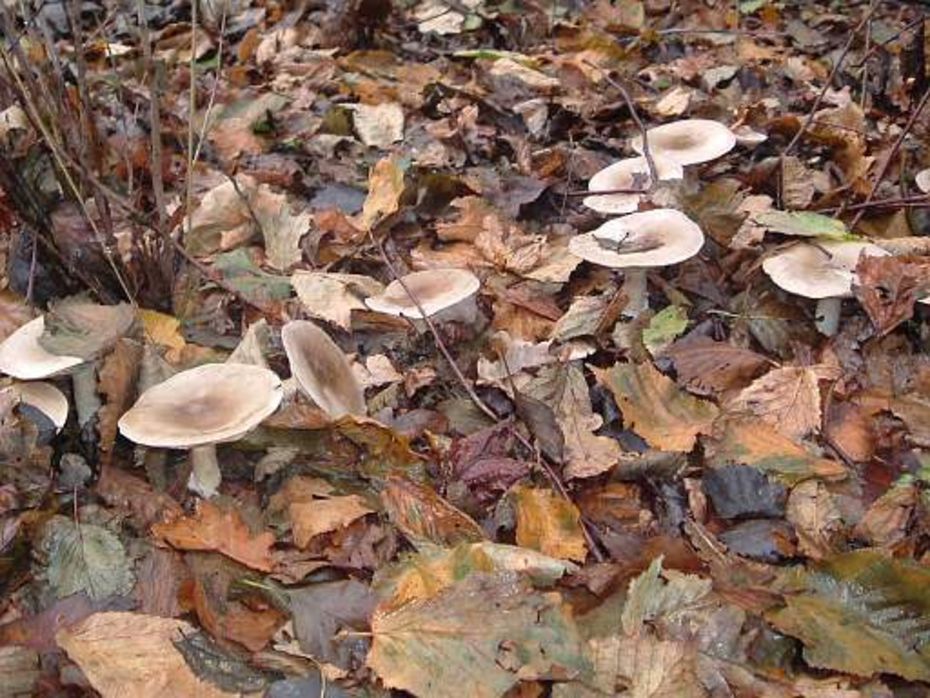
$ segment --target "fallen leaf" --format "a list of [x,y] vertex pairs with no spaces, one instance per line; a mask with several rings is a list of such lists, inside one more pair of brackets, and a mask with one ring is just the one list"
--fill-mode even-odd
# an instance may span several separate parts
[[357,495],[348,495],[308,501],[291,503],[288,509],[295,545],[302,549],[306,548],[315,536],[341,528],[374,511],[364,503],[364,499]]
[[458,543],[480,541],[485,537],[481,527],[468,515],[451,505],[430,488],[406,479],[394,477],[389,479],[381,494],[381,499],[387,514],[392,523],[415,545],[427,542],[442,545],[454,545]]
[[734,465],[715,468],[705,473],[702,483],[704,491],[711,501],[717,514],[725,519],[766,517],[778,518],[784,514],[787,492],[783,485],[771,482],[761,471],[751,466],[741,465]]
[[771,210],[757,214],[754,218],[756,223],[773,232],[794,236],[834,239],[842,239],[849,234],[845,224],[839,219],[808,211],[783,211]]
[[727,391],[744,386],[766,369],[771,363],[767,358],[753,351],[734,346],[727,342],[715,341],[705,336],[696,336],[679,339],[664,351],[663,355],[670,358],[674,364],[678,380],[687,389],[700,395],[719,395]]
[[930,293],[930,258],[913,256],[873,256],[863,255],[859,260],[854,277],[853,292],[869,316],[879,336],[883,336],[913,316],[915,302]]
[[361,104],[351,105],[354,129],[359,138],[364,145],[384,149],[389,148],[393,143],[403,140],[404,134],[404,113],[400,104],[394,103],[384,103],[377,105],[371,105]]
[[672,380],[658,371],[651,363],[635,364],[629,363],[623,364],[619,363],[609,370],[593,369],[597,379],[611,391],[623,414],[626,425],[633,429],[651,445],[659,450],[689,452],[693,447],[699,434],[711,432],[712,425],[718,414],[718,409],[711,403],[698,399],[680,391]]
[[925,625],[930,603],[930,570],[909,561],[893,559],[876,550],[861,550],[830,557],[808,570],[799,568],[788,574],[785,607],[766,614],[766,619],[782,632],[800,639],[804,644],[804,660],[813,667],[844,672],[866,677],[880,673],[888,673],[917,681],[930,681],[930,633]]
[[854,529],[855,536],[866,541],[869,545],[879,548],[889,549],[902,541],[909,533],[910,526],[914,520],[919,502],[919,493],[915,486],[899,485],[890,489],[871,504]]
[[406,164],[396,157],[388,157],[378,161],[372,168],[369,174],[369,191],[364,203],[362,211],[353,221],[361,230],[367,231],[373,228],[399,210],[401,198],[405,189],[404,177],[406,168]]
[[0,683],[3,687],[4,695],[10,698],[23,698],[36,695],[36,690],[42,674],[39,654],[31,649],[15,646],[2,646],[0,650]]
[[[626,687],[625,695],[647,698],[704,698],[708,695],[699,678],[696,651],[686,643],[660,640],[652,636],[645,635],[636,637],[615,636],[603,638],[596,638],[589,641],[589,652],[595,667],[595,692],[590,693],[590,697],[613,693],[618,685]],[[574,694],[565,693],[560,695],[567,697]],[[581,694],[585,698],[589,695]]]
[[310,228],[312,214],[306,210],[294,213],[286,195],[274,193],[268,185],[261,185],[252,200],[251,207],[264,236],[266,262],[271,267],[280,271],[285,271],[301,261],[300,241]]
[[798,540],[798,550],[814,560],[819,560],[836,552],[844,529],[843,517],[835,497],[820,479],[808,479],[793,487],[787,501],[786,518],[794,527]]
[[176,317],[148,309],[139,309],[138,314],[143,326],[143,331],[147,342],[166,348],[165,359],[171,363],[177,363],[186,345],[186,342],[180,331],[181,323]]
[[693,575],[667,572],[668,580],[662,580],[662,556],[652,561],[646,570],[630,582],[627,597],[620,620],[623,633],[628,636],[636,636],[646,632],[647,624],[654,624],[660,619],[672,616],[689,607],[697,605],[711,593],[712,581]]
[[728,420],[721,423],[713,439],[709,440],[708,461],[716,467],[728,464],[741,464],[750,465],[772,474],[786,484],[791,485],[813,477],[818,477],[828,480],[838,480],[846,477],[847,471],[841,463],[812,455],[802,447],[786,437],[772,427],[756,420]]
[[269,301],[286,299],[292,295],[293,290],[287,277],[270,274],[260,269],[246,248],[242,248],[217,255],[214,259],[214,265],[221,273],[226,284],[234,289],[252,302],[261,304]]
[[426,600],[410,602],[398,608],[376,611],[372,621],[373,644],[367,662],[389,688],[403,689],[421,698],[498,698],[518,682],[537,679],[567,679],[581,671],[585,662],[578,633],[558,594],[541,594],[533,591],[513,573],[498,573],[492,575],[474,574]]
[[81,296],[73,296],[52,303],[49,311],[45,316],[44,332],[39,339],[40,345],[51,353],[88,359],[94,358],[107,351],[122,337],[129,333],[135,323],[135,312],[131,304],[101,305],[92,302]]
[[363,298],[370,296],[383,292],[383,285],[369,277],[361,275],[303,271],[294,272],[290,279],[299,300],[310,316],[330,322],[347,331],[351,330],[351,316],[353,310],[367,311]]
[[118,431],[117,421],[132,404],[135,396],[134,390],[142,357],[142,345],[132,340],[123,338],[118,340],[112,352],[104,359],[102,367],[99,371],[98,391],[107,401],[98,411],[98,431],[100,438],[101,463],[108,466],[112,460],[112,451]]
[[582,527],[580,511],[572,502],[548,489],[519,486],[512,489],[512,494],[516,520],[516,540],[519,545],[542,553],[552,557],[582,562],[586,559],[588,550]]
[[0,291],[0,341],[4,340],[15,331],[34,318],[31,310],[27,304],[9,290],[5,289]]
[[682,306],[673,305],[665,308],[650,319],[648,325],[643,329],[642,336],[643,344],[653,357],[661,353],[680,335],[684,332],[688,324],[687,312]]
[[776,564],[784,564],[797,556],[796,539],[792,527],[781,519],[751,519],[734,524],[718,535],[719,541],[725,545],[731,554],[763,563]]
[[256,232],[254,219],[248,209],[258,185],[254,179],[245,175],[237,174],[234,181],[227,180],[209,190],[202,196],[199,204],[185,222],[185,246],[193,256],[201,256],[232,249],[248,242]]
[[141,528],[146,529],[151,525],[162,520],[181,516],[183,511],[177,501],[167,494],[157,490],[147,481],[111,465],[104,465],[101,469],[100,475],[94,490],[108,505],[128,510],[131,520]]
[[836,367],[824,365],[798,367],[785,367],[774,369],[752,383],[727,404],[727,411],[733,413],[748,413],[758,417],[792,440],[799,440],[820,430],[822,423],[820,381],[838,378],[841,372]]
[[140,698],[162,698],[169,695],[197,696],[201,698],[218,698],[238,695],[238,693],[228,693],[198,678],[193,672],[175,645],[183,637],[197,632],[193,626],[183,621],[125,612],[106,612],[92,615],[74,627],[59,631],[56,637],[58,644],[80,668],[92,686],[104,698],[119,698],[129,695]]
[[185,516],[152,526],[152,534],[174,547],[183,550],[216,551],[251,568],[267,572],[272,570],[271,546],[275,543],[274,535],[268,531],[253,535],[236,510],[232,509],[225,511],[211,502],[199,500],[194,516]]

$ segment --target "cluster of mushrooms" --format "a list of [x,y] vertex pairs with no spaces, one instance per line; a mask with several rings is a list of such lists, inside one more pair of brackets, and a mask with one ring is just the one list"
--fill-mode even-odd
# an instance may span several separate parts
[[[700,227],[676,209],[664,208],[635,212],[653,186],[649,165],[643,154],[643,138],[637,135],[630,144],[640,156],[619,161],[596,173],[589,181],[588,190],[592,193],[583,200],[586,206],[602,214],[618,215],[591,232],[573,238],[568,248],[581,259],[606,267],[625,270],[624,290],[629,300],[625,315],[635,318],[648,307],[645,269],[679,263],[695,255],[703,246],[704,238]],[[817,301],[815,324],[821,333],[832,337],[838,330],[842,300],[852,296],[856,267],[861,256],[887,256],[890,252],[866,241],[818,239],[792,244],[768,256],[762,263],[763,270],[777,286],[791,293]],[[738,144],[751,147],[765,140],[765,136],[743,125],[732,129],[713,120],[688,119],[657,126],[647,131],[647,142],[659,181],[682,179],[685,166],[708,162],[729,152]],[[916,184],[923,191],[930,191],[930,169],[918,173]],[[919,302],[930,303],[929,297]]]
[[[308,320],[293,320],[281,327],[281,339],[290,367],[293,381],[286,382],[266,366],[233,362],[204,364],[180,372],[144,391],[132,407],[122,415],[117,425],[123,436],[142,446],[189,450],[192,471],[187,488],[208,499],[216,493],[222,478],[216,455],[216,444],[239,440],[277,410],[288,392],[288,383],[334,420],[349,415],[364,416],[367,410],[363,390],[346,355],[321,327]],[[39,343],[45,329],[43,316],[24,324],[0,344],[0,371],[17,380],[3,391],[20,404],[36,409],[61,430],[68,418],[69,407],[67,397],[47,379],[73,374],[88,363],[82,358],[52,354]],[[432,322],[471,321],[477,314],[476,296],[480,283],[472,273],[458,268],[415,272],[389,284],[381,293],[366,300],[370,310],[422,322],[428,317]]]
[[[591,232],[574,237],[568,245],[571,253],[589,262],[611,268],[624,270],[624,290],[628,299],[625,315],[635,318],[648,308],[646,269],[676,264],[695,256],[704,245],[704,236],[699,226],[680,211],[672,208],[660,208],[638,212],[639,205],[654,185],[642,137],[637,135],[630,144],[640,157],[625,159],[611,165],[597,173],[589,180],[588,190],[593,193],[582,202],[588,207],[602,214],[618,215]],[[682,179],[685,166],[708,162],[728,153],[738,142],[737,136],[726,126],[713,120],[689,119],[657,126],[647,131],[646,138],[656,177],[661,181]],[[631,190],[619,193],[615,190]]]

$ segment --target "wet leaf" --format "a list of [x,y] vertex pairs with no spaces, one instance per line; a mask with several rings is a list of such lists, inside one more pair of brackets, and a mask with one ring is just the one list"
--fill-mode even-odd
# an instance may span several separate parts
[[72,628],[58,631],[57,643],[81,669],[93,687],[105,698],[116,698],[129,695],[145,698],[157,698],[168,695],[187,695],[208,698],[239,695],[225,692],[196,676],[174,644],[184,636],[194,633],[196,628],[183,621],[125,612],[107,612],[94,614]]
[[784,486],[771,482],[758,470],[750,466],[726,466],[709,471],[703,477],[703,488],[713,504],[717,514],[726,519],[761,517],[779,517],[783,515],[787,496]]
[[667,573],[668,579],[662,580],[662,557],[652,561],[648,569],[630,582],[627,598],[621,618],[622,631],[628,636],[635,636],[644,632],[646,624],[653,623],[661,618],[666,618],[698,603],[710,593],[712,584],[710,580],[691,575],[676,573]]
[[225,511],[209,501],[199,501],[194,516],[185,516],[152,526],[152,534],[179,550],[216,551],[248,567],[266,572],[272,569],[271,547],[274,543],[274,535],[268,531],[253,535],[236,510],[232,509]]
[[490,575],[474,574],[427,600],[411,602],[396,609],[376,612],[372,622],[373,645],[367,662],[388,687],[403,689],[421,698],[458,698],[465,695],[477,698],[497,698],[521,680],[570,678],[586,667],[577,631],[558,594],[533,592],[511,572]]
[[654,447],[662,450],[689,452],[693,447],[699,434],[710,432],[719,411],[713,404],[693,397],[679,390],[673,381],[655,369],[651,363],[637,364],[618,364],[607,370],[595,370],[596,378],[610,390],[623,413],[625,423]]
[[548,489],[519,486],[512,491],[516,520],[516,538],[518,545],[535,550],[552,557],[583,562],[588,552],[578,508],[571,502]]
[[442,545],[454,545],[458,543],[481,541],[484,537],[484,533],[478,524],[466,514],[451,505],[430,488],[405,479],[395,477],[389,479],[380,497],[390,520],[414,545],[426,542]]

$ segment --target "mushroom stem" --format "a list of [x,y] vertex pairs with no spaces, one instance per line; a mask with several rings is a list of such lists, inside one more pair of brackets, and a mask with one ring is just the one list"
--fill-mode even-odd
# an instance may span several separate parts
[[647,277],[646,270],[643,268],[629,268],[625,270],[625,276],[623,285],[623,289],[628,299],[627,305],[623,312],[625,317],[635,318],[648,309],[648,300]]
[[826,336],[834,336],[838,330],[842,304],[842,299],[839,297],[831,297],[818,300],[816,307],[815,325],[820,332]]
[[217,459],[216,448],[215,444],[211,444],[192,448],[189,453],[192,469],[188,484],[188,489],[206,499],[215,495],[222,480],[222,476]]

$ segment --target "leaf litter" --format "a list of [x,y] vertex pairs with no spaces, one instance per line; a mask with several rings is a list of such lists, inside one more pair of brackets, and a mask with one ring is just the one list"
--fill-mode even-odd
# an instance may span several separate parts
[[[4,101],[0,108],[0,587],[0,685],[18,695],[608,696],[877,696],[919,691],[930,679],[930,601],[927,580],[930,370],[926,357],[930,256],[924,175],[928,161],[923,17],[916,6],[743,2],[731,11],[698,0],[526,5],[368,0],[279,8],[258,0],[227,6],[146,5],[131,13],[108,2],[67,17],[50,8],[0,8],[4,26],[24,38],[3,48]],[[120,434],[119,420],[147,390],[175,374],[226,360],[273,373],[277,409],[260,424],[197,453],[135,446]],[[333,362],[308,348],[318,406],[291,374],[280,327],[306,319],[333,341]],[[806,298],[774,285],[762,264],[793,250],[813,260],[805,285],[830,284],[840,296]],[[468,271],[478,290],[446,304],[408,297],[410,274],[430,270],[448,282]],[[209,425],[226,424],[223,403],[205,384],[178,416]],[[191,469],[207,462],[220,481],[208,500],[189,488]],[[628,189],[587,191],[618,166],[635,169]],[[868,242],[869,256],[833,261],[837,246]],[[381,301],[395,291],[405,310],[391,316]],[[620,199],[628,217],[596,210]],[[365,401],[336,399],[349,383]]]

